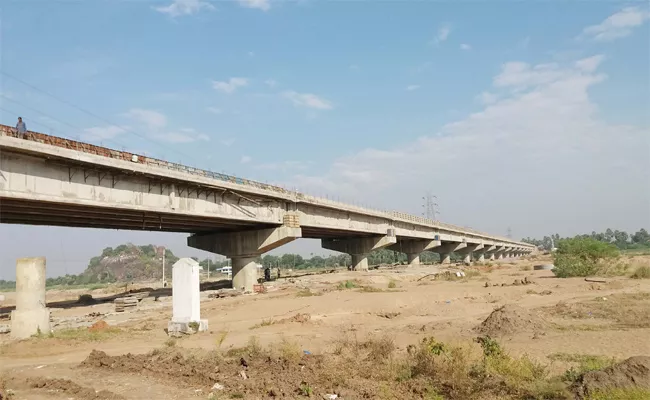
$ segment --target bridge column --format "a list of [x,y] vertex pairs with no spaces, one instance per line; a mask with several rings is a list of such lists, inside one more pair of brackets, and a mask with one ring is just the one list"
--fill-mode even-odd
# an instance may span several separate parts
[[451,263],[451,258],[450,260],[451,253],[462,249],[468,246],[466,243],[454,242],[447,242],[432,250],[440,254],[441,264],[447,264]]
[[46,261],[45,257],[36,257],[32,258],[22,258],[17,260],[16,265],[16,308],[11,314],[11,337],[18,339],[24,339],[29,337],[38,333],[49,334],[51,330],[50,321],[50,312],[46,305]]
[[504,253],[506,249],[505,246],[497,246],[496,250],[494,254],[494,258],[492,259],[498,260],[502,260],[504,256]]
[[223,255],[232,259],[232,283],[234,289],[241,289],[245,292],[253,292],[253,286],[257,281],[257,268],[254,261],[262,254],[301,237],[301,228],[294,226],[281,226],[281,227],[251,231],[211,234],[195,234],[187,238],[188,246],[210,252]]
[[484,245],[483,249],[480,249],[476,252],[480,255],[479,256],[477,261],[482,263],[485,262],[486,257],[489,259],[493,259],[494,253],[495,249],[496,251],[496,246],[488,245]]
[[458,250],[458,254],[464,255],[464,260],[463,260],[465,264],[470,264],[472,260],[472,258],[474,251],[483,249],[484,246],[481,244],[467,244],[465,248]]
[[407,254],[407,258],[409,265],[414,266],[420,264],[420,254],[425,251],[433,249],[441,245],[441,242],[438,240],[401,240],[388,248],[391,250],[401,252]]
[[321,239],[321,243],[323,248],[344,253],[350,254],[352,258],[352,268],[356,271],[368,271],[368,266],[367,255],[372,251],[395,244],[397,240],[394,235],[387,236],[370,237],[335,239]]

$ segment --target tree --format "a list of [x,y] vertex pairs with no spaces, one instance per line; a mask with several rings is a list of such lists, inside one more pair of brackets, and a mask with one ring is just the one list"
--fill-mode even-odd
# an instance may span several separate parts
[[614,239],[614,233],[609,227],[605,232],[604,237],[605,241],[611,243]]
[[589,276],[597,274],[601,266],[601,262],[617,257],[619,253],[618,249],[613,244],[601,242],[591,238],[579,238],[559,240],[558,249],[554,255],[554,263],[555,267],[553,271],[556,276],[562,278],[580,276]]
[[632,242],[636,243],[637,244],[650,245],[650,235],[646,229],[642,228],[632,236]]

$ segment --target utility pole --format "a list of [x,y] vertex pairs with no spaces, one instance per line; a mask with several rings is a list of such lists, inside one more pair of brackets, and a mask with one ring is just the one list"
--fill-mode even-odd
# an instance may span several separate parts
[[163,247],[162,264],[162,286],[163,288],[166,287],[165,280],[165,257],[166,249],[167,248]]
[[433,199],[437,200],[437,196],[433,195],[429,192],[427,192],[426,196],[421,199],[425,202],[422,206],[424,209],[422,215],[428,219],[436,220],[436,216],[437,212],[436,208],[438,205]]
[[210,259],[208,256],[207,262],[208,260],[207,267],[207,277],[209,280],[210,276]]

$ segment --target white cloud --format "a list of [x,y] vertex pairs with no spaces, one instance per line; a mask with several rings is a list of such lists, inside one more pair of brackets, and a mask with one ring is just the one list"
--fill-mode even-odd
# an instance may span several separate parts
[[246,155],[242,156],[240,161],[242,164],[246,164],[252,161],[252,158],[249,156]]
[[586,72],[592,72],[596,70],[605,59],[605,55],[596,55],[594,56],[579,60],[575,62],[575,67]]
[[249,57],[254,57],[255,55],[256,54],[252,51],[249,51],[248,54]]
[[463,50],[467,51],[472,49],[472,46],[468,44],[464,43],[460,45],[460,49]]
[[420,85],[417,85],[413,84],[406,87],[407,92],[408,91],[414,91],[419,89],[420,87]]
[[270,4],[270,0],[238,0],[239,4],[243,6],[244,7],[258,9],[265,11],[269,10],[271,6]]
[[283,97],[289,100],[296,106],[311,108],[313,109],[328,110],[334,108],[331,102],[316,95],[308,93],[300,93],[293,91],[286,91],[282,93]]
[[220,143],[227,147],[229,147],[233,145],[235,143],[236,139],[234,138],[226,138],[228,139],[224,139],[220,140]]
[[277,86],[278,84],[278,82],[272,79],[267,79],[264,83],[268,86],[272,88]]
[[157,11],[166,14],[174,18],[185,15],[191,15],[199,12],[203,10],[210,11],[216,9],[210,2],[201,0],[175,0],[167,6],[155,7],[153,8]]
[[583,31],[581,36],[584,37],[592,38],[593,40],[607,42],[628,36],[632,33],[632,29],[641,25],[650,18],[650,11],[637,7],[627,7],[610,16],[599,24],[586,27]]
[[355,71],[357,71],[361,68],[356,64],[351,64],[349,67],[349,69]]
[[84,129],[81,135],[82,139],[89,140],[104,140],[111,139],[115,137],[125,133],[130,129],[129,127],[109,126],[104,126],[102,127],[93,127]]
[[495,103],[498,99],[498,96],[492,93],[485,91],[480,94],[476,96],[476,100],[482,104],[487,105]]
[[435,44],[439,44],[447,40],[451,32],[451,28],[447,25],[443,26],[439,28],[435,38],[433,39],[433,43]]
[[223,112],[223,110],[219,108],[210,106],[211,107],[206,107],[206,111],[213,114],[222,114]]
[[212,81],[212,85],[214,89],[221,91],[225,93],[233,93],[237,88],[247,86],[248,84],[248,79],[244,78],[237,77],[233,77],[226,81]]
[[[530,235],[539,236],[550,233],[571,234],[594,230],[601,231],[610,226],[620,229],[637,229],[638,221],[650,221],[650,188],[637,183],[650,181],[650,171],[647,167],[648,128],[608,123],[589,96],[589,90],[607,77],[598,71],[596,59],[592,58],[566,64],[529,64],[517,62],[505,63],[493,82],[495,90],[501,91],[499,99],[493,98],[481,111],[444,126],[428,135],[389,150],[374,148],[365,149],[336,160],[324,175],[295,175],[290,181],[304,190],[370,202],[375,206],[418,213],[421,208],[420,198],[427,189],[434,187],[443,211],[442,220],[461,225],[467,225],[496,234],[504,234],[509,225],[518,237]],[[468,186],[481,197],[466,195]],[[620,208],[621,199],[625,199],[625,208]]]
[[167,117],[163,114],[159,112],[152,110],[135,108],[130,110],[124,114],[125,116],[143,124],[150,129],[159,129],[165,127],[167,124]]

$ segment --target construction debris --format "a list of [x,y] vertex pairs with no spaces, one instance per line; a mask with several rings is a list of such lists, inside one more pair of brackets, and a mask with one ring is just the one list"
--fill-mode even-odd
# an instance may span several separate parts
[[115,312],[123,312],[128,308],[136,308],[138,304],[139,301],[137,297],[133,296],[128,296],[124,297],[118,298],[114,300],[115,308]]

